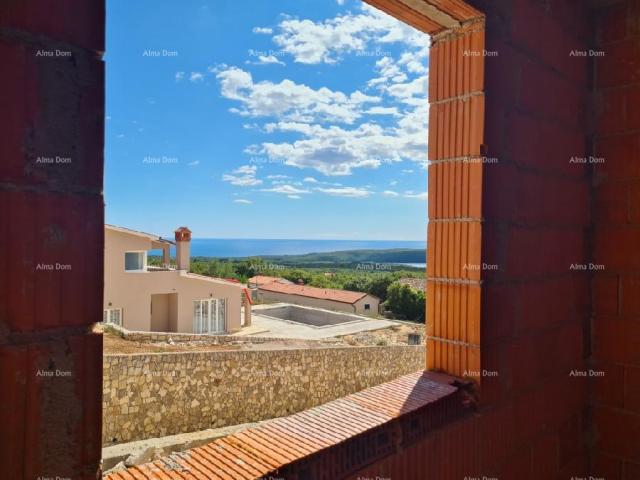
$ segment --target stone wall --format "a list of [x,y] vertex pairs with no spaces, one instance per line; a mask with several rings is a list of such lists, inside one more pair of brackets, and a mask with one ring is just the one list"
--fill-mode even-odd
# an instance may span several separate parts
[[166,353],[105,355],[103,362],[104,377],[103,392],[103,444],[107,445],[262,420],[287,415],[425,368],[425,346],[387,346],[383,347],[342,347],[336,348],[226,352]]

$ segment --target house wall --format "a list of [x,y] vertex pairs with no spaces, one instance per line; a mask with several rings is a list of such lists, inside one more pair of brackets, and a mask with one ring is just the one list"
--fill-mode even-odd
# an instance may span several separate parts
[[640,300],[640,162],[640,14],[640,1],[622,1],[596,12],[596,44],[594,50],[604,52],[603,56],[594,57],[593,74],[594,96],[594,119],[593,156],[597,159],[593,164],[593,264],[604,268],[592,271],[593,316],[591,336],[593,340],[591,369],[603,373],[603,377],[594,377],[591,387],[594,425],[593,436],[595,444],[593,461],[594,475],[612,480],[640,478]]
[[[354,305],[356,310],[356,313],[366,315],[377,315],[379,310],[379,300],[371,295],[368,295],[357,301]],[[365,310],[365,304],[370,304],[370,310]]]
[[105,273],[104,296],[104,308],[122,308],[123,327],[132,330],[150,331],[152,327],[151,322],[151,294],[176,294],[169,306],[169,310],[175,314],[175,321],[169,322],[178,332],[189,333],[193,331],[193,300],[212,298],[227,298],[227,332],[233,332],[241,329],[241,315],[242,287],[213,279],[188,275],[180,271],[126,272],[124,268],[124,253],[127,251],[152,249],[151,240],[122,232],[105,229],[105,250],[104,265]]
[[151,317],[150,330],[157,332],[169,332],[169,306],[171,294],[151,294]]
[[354,313],[354,305],[334,301],[300,296],[277,292],[274,292],[258,289],[258,298],[263,301],[282,302],[308,306],[332,310]]
[[[324,299],[320,299],[264,290],[258,288],[258,298],[263,301],[282,302],[313,307],[332,310],[369,315],[377,315],[379,301],[375,298],[368,295],[354,304],[351,304]],[[364,303],[371,303],[371,310],[364,310]]]

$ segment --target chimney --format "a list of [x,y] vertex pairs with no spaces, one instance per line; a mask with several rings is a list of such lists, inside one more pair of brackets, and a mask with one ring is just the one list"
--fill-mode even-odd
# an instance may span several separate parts
[[190,251],[191,231],[186,227],[180,227],[175,231],[176,253],[176,259],[177,269],[189,271],[190,267]]

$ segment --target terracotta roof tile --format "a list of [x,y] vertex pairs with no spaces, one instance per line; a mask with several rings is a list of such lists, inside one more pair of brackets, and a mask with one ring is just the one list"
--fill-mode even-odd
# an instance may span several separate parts
[[105,476],[105,480],[170,479],[195,480],[205,479],[224,480],[255,479],[339,444],[349,438],[372,430],[400,416],[435,403],[450,399],[457,393],[458,388],[445,382],[447,378],[423,372],[417,372],[311,409],[288,416],[271,420],[260,425],[214,441],[206,445],[169,456],[159,460]]
[[353,304],[367,295],[367,293],[343,290],[319,288],[292,284],[293,285],[282,284],[275,282],[259,286],[259,289],[267,291],[320,299],[330,300],[343,303]]

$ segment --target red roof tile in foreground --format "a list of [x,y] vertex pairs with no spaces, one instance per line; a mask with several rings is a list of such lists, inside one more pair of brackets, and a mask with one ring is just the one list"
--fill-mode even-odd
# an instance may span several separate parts
[[353,304],[367,295],[367,293],[342,290],[321,288],[296,285],[288,285],[273,282],[258,287],[261,290],[313,298],[333,301],[343,303]]
[[288,416],[267,421],[260,425],[214,441],[206,445],[168,456],[156,461],[107,475],[105,480],[169,479],[196,480],[204,479],[223,480],[257,479],[293,463],[324,451],[339,444],[348,439],[372,430],[402,415],[408,414],[431,405],[438,405],[449,411],[448,402],[459,393],[458,387],[449,384],[450,378],[427,372],[416,372],[311,409]]

